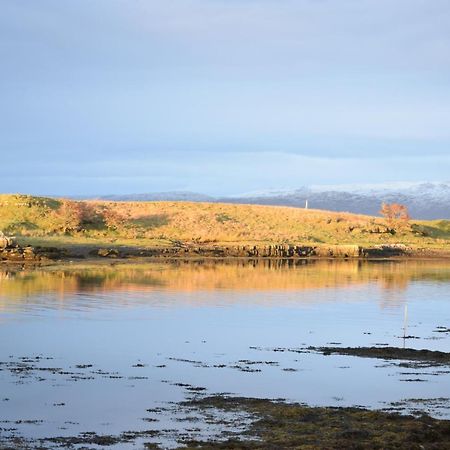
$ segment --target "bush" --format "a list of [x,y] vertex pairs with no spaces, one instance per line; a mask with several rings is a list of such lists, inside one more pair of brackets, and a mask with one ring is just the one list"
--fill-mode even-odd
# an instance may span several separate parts
[[385,219],[388,227],[393,230],[398,231],[404,229],[409,228],[410,217],[406,206],[398,203],[392,203],[390,204],[386,203],[382,203],[380,213]]

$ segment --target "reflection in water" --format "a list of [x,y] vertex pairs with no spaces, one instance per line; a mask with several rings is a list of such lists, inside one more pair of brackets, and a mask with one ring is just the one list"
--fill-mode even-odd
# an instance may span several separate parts
[[28,298],[46,294],[52,294],[61,301],[68,300],[76,293],[143,293],[158,290],[185,292],[224,290],[243,291],[262,291],[266,292],[316,290],[331,288],[350,288],[374,283],[385,292],[383,298],[384,306],[394,306],[401,302],[401,292],[407,289],[409,284],[416,281],[427,282],[448,282],[450,278],[450,265],[437,261],[386,261],[374,262],[368,261],[261,260],[257,261],[179,261],[163,263],[65,266],[57,268],[44,268],[33,270],[5,268],[0,271],[0,310],[26,304]]
[[[303,351],[310,346],[405,346],[449,352],[450,304],[448,296],[450,264],[437,261],[243,261],[178,261],[172,262],[95,264],[25,269],[0,269],[0,377],[0,390],[7,403],[0,402],[0,419],[24,436],[35,438],[76,434],[94,430],[100,433],[118,434],[128,430],[148,430],[147,412],[169,402],[178,402],[195,392],[209,394],[228,392],[241,396],[280,398],[325,406],[361,406],[383,408],[390,403],[414,399],[441,400],[447,398],[450,374],[447,367],[405,367],[394,361],[387,362],[343,355],[326,356]],[[161,422],[151,422],[152,427],[171,429],[174,423],[184,432],[194,424],[160,417]],[[404,306],[408,304],[408,340],[404,339]],[[448,411],[432,408],[431,413],[448,415]]]

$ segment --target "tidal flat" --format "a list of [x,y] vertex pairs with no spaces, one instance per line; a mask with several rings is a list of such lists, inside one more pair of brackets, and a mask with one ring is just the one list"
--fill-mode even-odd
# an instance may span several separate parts
[[302,448],[450,448],[450,263],[443,261],[199,261],[47,266],[42,268],[12,267],[0,269],[0,448]]

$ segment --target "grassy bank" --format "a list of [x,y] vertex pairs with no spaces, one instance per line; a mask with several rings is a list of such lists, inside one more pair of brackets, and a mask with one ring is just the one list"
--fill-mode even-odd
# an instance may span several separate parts
[[0,230],[10,235],[15,235],[21,244],[64,247],[77,246],[94,246],[167,247],[182,244],[201,245],[271,245],[275,244],[310,245],[355,245],[368,246],[399,243],[413,247],[420,247],[432,249],[450,249],[450,220],[424,221],[412,221],[407,226],[393,230],[382,218],[345,213],[284,207],[211,203],[173,202],[133,202],[75,201],[19,195],[0,195]]

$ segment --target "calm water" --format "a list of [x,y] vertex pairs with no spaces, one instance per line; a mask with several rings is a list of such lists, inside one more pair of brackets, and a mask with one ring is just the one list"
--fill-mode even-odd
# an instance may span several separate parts
[[[129,430],[172,428],[183,429],[183,423],[174,421],[174,415],[167,414],[152,423],[148,409],[183,400],[201,387],[206,394],[225,392],[248,396],[279,398],[316,405],[360,405],[372,408],[386,408],[390,403],[408,399],[434,399],[450,397],[450,368],[407,369],[379,360],[340,356],[327,356],[291,351],[308,346],[334,345],[353,346],[392,345],[450,351],[450,333],[440,333],[438,327],[450,327],[450,263],[432,261],[386,262],[312,262],[284,263],[265,262],[191,263],[73,267],[33,270],[0,270],[0,417],[3,436],[14,434],[32,438],[71,435],[87,431],[114,434]],[[449,409],[438,402],[433,406],[419,403],[414,408],[424,408],[436,416],[450,417]],[[404,312],[408,308],[407,334],[415,338],[403,340]]]

